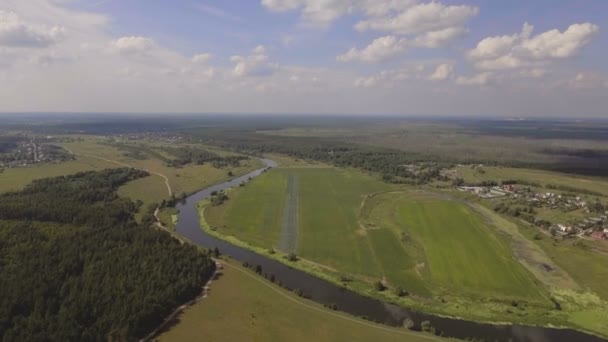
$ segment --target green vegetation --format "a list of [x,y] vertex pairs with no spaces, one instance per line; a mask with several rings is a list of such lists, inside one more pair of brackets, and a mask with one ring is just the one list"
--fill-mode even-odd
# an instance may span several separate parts
[[69,175],[84,171],[95,170],[100,170],[108,168],[116,168],[121,166],[115,164],[111,164],[95,158],[82,156],[76,160],[64,162],[56,164],[46,164],[31,166],[29,167],[4,169],[0,178],[0,192],[15,191],[23,189],[26,185],[35,180],[48,177],[54,177],[62,175]]
[[[484,221],[482,217],[464,204],[457,201],[439,197],[428,193],[392,192],[374,196],[366,201],[362,218],[366,225],[366,233],[372,237],[376,256],[385,258],[379,264],[384,268],[387,279],[402,286],[410,284],[412,275],[419,275],[418,284],[422,281],[436,293],[446,292],[452,294],[456,291],[474,297],[479,296],[493,298],[511,298],[531,300],[542,298],[542,293],[534,283],[531,276],[512,256],[509,241],[498,237]],[[390,248],[390,241],[401,241],[394,246]],[[396,259],[402,262],[390,262]],[[410,271],[404,274],[404,268]]]
[[202,285],[210,276],[214,269],[214,262],[195,247],[181,244],[166,233],[151,228],[149,216],[140,226],[134,220],[136,204],[115,194],[119,186],[147,175],[145,171],[123,168],[37,180],[19,192],[11,192],[0,195],[0,271],[2,275],[0,279],[0,338],[4,341],[39,341],[46,340],[67,341],[134,340],[142,337],[161,323],[170,312],[199,293]]
[[[499,236],[477,211],[458,201],[425,192],[404,191],[356,171],[331,168],[288,168],[273,170],[255,179],[243,188],[238,188],[230,192],[230,199],[220,206],[203,205],[204,225],[208,224],[214,234],[300,269],[374,297],[433,312],[483,320],[505,320],[534,322],[545,324],[553,319],[541,316],[553,307],[547,293],[527,270],[514,259],[509,238]],[[299,207],[297,261],[289,261],[289,253],[277,253],[280,239],[289,177],[298,177]],[[513,301],[526,303],[525,308],[514,312],[510,309]],[[374,284],[387,288],[391,291],[378,291]]]
[[405,329],[391,328],[372,323],[324,308],[320,305],[303,299],[279,287],[256,275],[251,271],[237,266],[228,260],[218,280],[212,282],[210,293],[208,297],[188,308],[178,318],[178,323],[157,338],[161,341],[190,341],[203,339],[213,341],[236,341],[244,339],[250,341],[316,341],[320,342],[339,341],[401,341],[405,342],[440,341],[445,340],[428,334],[414,333]]
[[485,181],[491,181],[516,180],[535,185],[550,190],[560,190],[560,187],[566,191],[598,193],[608,197],[608,182],[604,179],[596,177],[577,176],[542,170],[486,166],[482,167],[471,167],[465,166],[457,168],[458,172],[465,182],[470,183],[477,183]]
[[282,221],[283,210],[285,203],[285,193],[287,186],[287,174],[278,170],[272,170],[252,181],[244,187],[229,193],[230,197],[229,205],[216,206],[210,207],[206,210],[206,217],[212,228],[222,232],[227,235],[234,235],[257,246],[268,248],[275,247],[279,239]]

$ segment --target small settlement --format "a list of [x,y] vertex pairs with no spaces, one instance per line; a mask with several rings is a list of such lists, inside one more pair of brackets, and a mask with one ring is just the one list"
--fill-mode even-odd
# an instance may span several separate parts
[[[458,186],[459,191],[471,193],[485,199],[491,199],[495,205],[494,209],[498,212],[521,218],[555,236],[572,237],[587,237],[599,240],[608,240],[608,205],[601,204],[597,199],[593,201],[567,191],[562,193],[550,192],[536,192],[528,186],[519,186],[515,184],[504,184],[506,185],[480,186]],[[577,212],[577,215],[572,215],[564,222],[542,218],[537,213],[542,210],[566,213]]]

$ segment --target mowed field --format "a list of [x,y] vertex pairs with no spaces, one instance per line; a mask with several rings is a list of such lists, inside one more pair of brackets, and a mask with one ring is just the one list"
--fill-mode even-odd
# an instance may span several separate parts
[[353,275],[370,283],[381,279],[390,286],[400,286],[418,295],[464,294],[470,296],[486,295],[500,298],[537,299],[543,296],[530,274],[513,257],[508,241],[501,240],[480,214],[461,202],[418,193],[398,191],[396,186],[386,184],[373,177],[355,171],[332,168],[291,168],[273,170],[255,179],[249,184],[230,193],[230,200],[220,207],[207,207],[205,214],[207,222],[221,234],[230,235],[255,246],[277,249],[281,237],[288,178],[295,177],[298,182],[298,210],[297,255],[335,273]]
[[[400,246],[404,255],[416,259],[407,266],[414,266],[417,274],[435,293],[450,292],[457,289],[470,296],[483,295],[495,297],[511,296],[515,298],[537,299],[542,295],[535,284],[531,275],[513,258],[509,241],[501,240],[488,226],[483,217],[463,203],[422,192],[392,192],[375,196],[366,202],[365,218],[369,222],[367,231],[375,240],[383,241],[374,236],[379,235],[386,241],[396,241],[401,246],[396,245],[391,248],[396,251]],[[408,277],[402,277],[403,266],[396,265],[387,269],[387,277],[408,284]],[[377,243],[379,247],[388,243]]]
[[429,334],[414,333],[402,328],[391,328],[379,325],[324,308],[316,303],[305,300],[255,275],[250,271],[233,264],[226,266],[218,280],[212,282],[208,297],[188,308],[178,318],[177,323],[156,339],[160,341],[283,341],[314,341],[318,342],[341,341],[393,341],[410,342],[449,341]]

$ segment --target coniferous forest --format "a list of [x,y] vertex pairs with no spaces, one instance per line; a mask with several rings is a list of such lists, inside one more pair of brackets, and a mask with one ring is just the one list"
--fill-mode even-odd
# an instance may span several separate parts
[[114,169],[39,180],[32,182],[24,191],[0,194],[0,341],[78,341],[133,340],[144,336],[154,329],[177,307],[198,295],[203,284],[213,273],[215,265],[210,258],[195,247],[181,243],[166,233],[151,227],[149,218],[139,225],[134,219],[135,204],[116,195],[117,188],[126,182],[148,175],[143,171],[128,169]]

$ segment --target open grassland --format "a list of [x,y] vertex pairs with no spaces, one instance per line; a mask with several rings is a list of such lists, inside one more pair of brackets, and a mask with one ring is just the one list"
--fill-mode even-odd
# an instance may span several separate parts
[[267,248],[276,248],[279,239],[283,217],[287,187],[287,171],[279,169],[274,169],[258,177],[244,187],[229,193],[229,204],[207,208],[205,212],[206,219],[213,228],[226,235],[231,235],[257,246]]
[[212,283],[208,297],[185,310],[178,318],[178,322],[166,332],[157,337],[161,341],[194,341],[198,340],[219,341],[313,341],[321,342],[328,341],[400,341],[404,342],[441,341],[448,341],[431,335],[410,332],[405,329],[391,328],[364,321],[338,312],[328,310],[317,304],[303,299],[255,275],[250,271],[230,263],[222,270],[220,278]]
[[310,261],[336,273],[353,275],[370,282],[381,279],[390,286],[400,286],[411,292],[425,296],[457,293],[474,297],[484,295],[504,299],[512,298],[544,301],[542,290],[534,283],[533,278],[514,258],[507,238],[499,238],[477,212],[462,203],[439,197],[410,192],[395,192],[395,186],[385,184],[372,177],[355,171],[331,168],[320,169],[303,168],[299,169],[275,169],[230,193],[231,199],[221,206],[206,208],[205,219],[219,233],[235,237],[251,245],[269,249],[278,247],[287,193],[287,178],[294,177],[298,179],[299,198],[297,254],[306,261]]
[[[372,234],[384,231],[392,236],[374,245],[377,255],[383,255],[387,262],[381,263],[387,271],[388,278],[399,279],[398,275],[405,268],[398,262],[393,262],[394,267],[388,267],[391,256],[407,255],[409,250],[419,250],[414,263],[410,262],[409,267],[413,266],[426,283],[430,285],[436,293],[461,291],[469,296],[508,297],[534,300],[543,297],[531,276],[513,257],[508,240],[499,238],[484,221],[482,217],[466,205],[457,201],[441,198],[427,193],[393,192],[375,196],[365,204],[372,208],[367,210],[368,232]],[[384,246],[390,246],[389,241],[395,241],[400,245],[387,250]],[[417,244],[419,248],[408,248],[408,245]],[[402,251],[398,253],[392,251],[400,247]],[[407,279],[403,279],[402,286],[408,284]]]
[[97,170],[120,167],[114,164],[109,164],[98,159],[87,157],[83,157],[76,160],[53,164],[45,164],[27,167],[6,169],[0,174],[0,192],[15,191],[22,189],[33,180],[50,177],[72,174],[84,171]]
[[165,180],[161,175],[166,177],[172,193],[177,196],[183,193],[189,194],[203,188],[230,178],[227,171],[231,171],[235,176],[247,173],[261,166],[260,162],[255,159],[242,162],[240,167],[219,169],[209,164],[199,165],[190,164],[179,168],[166,166],[165,157],[154,157],[153,155],[164,153],[160,148],[160,144],[142,145],[142,149],[153,151],[143,159],[130,157],[124,152],[112,146],[103,143],[103,138],[85,136],[81,137],[82,141],[70,142],[61,144],[76,154],[77,160],[92,160],[105,167],[122,167],[126,165],[147,170],[154,174],[148,177],[131,182],[125,185],[119,189],[119,194],[135,201],[139,200],[143,202],[142,208],[146,209],[150,204],[158,203],[165,199],[169,198],[169,192]]
[[500,167],[482,167],[480,173],[480,168],[472,168],[468,166],[462,166],[457,168],[459,174],[467,183],[475,183],[483,181],[521,180],[538,184],[542,187],[549,185],[555,185],[595,192],[608,196],[608,183],[607,179],[596,177],[588,177],[541,170]]

